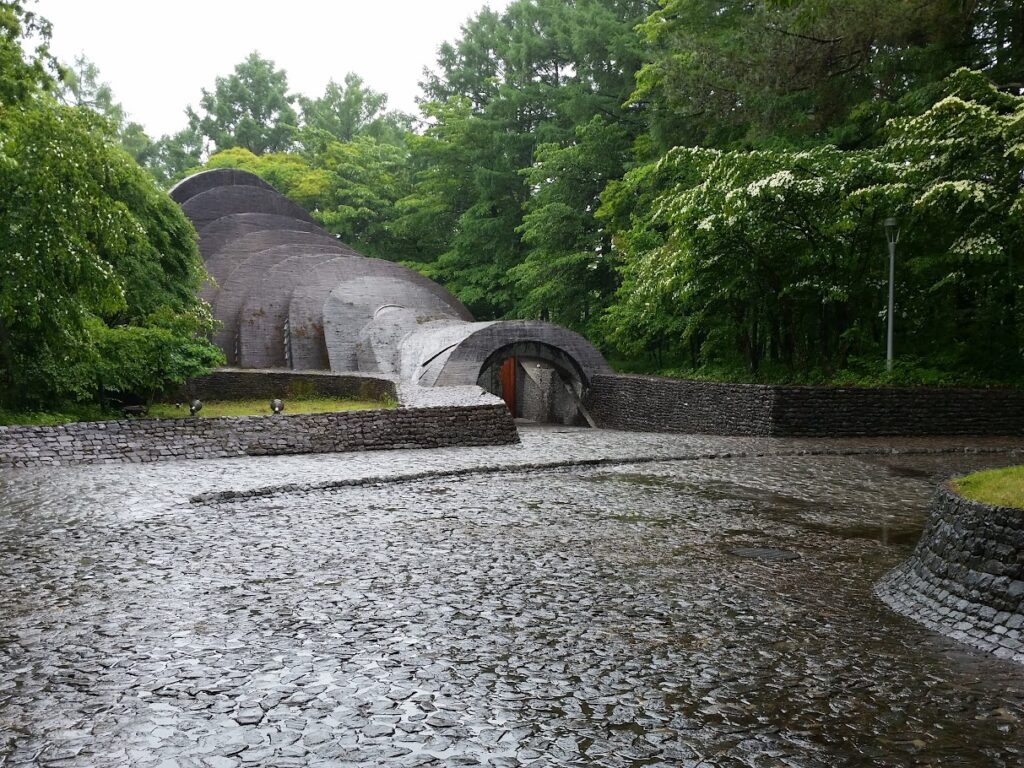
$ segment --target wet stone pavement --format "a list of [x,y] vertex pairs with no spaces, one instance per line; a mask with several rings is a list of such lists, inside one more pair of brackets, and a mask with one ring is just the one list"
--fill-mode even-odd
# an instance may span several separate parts
[[874,582],[910,552],[923,523],[933,483],[953,474],[1021,461],[1022,441],[898,441],[899,453],[878,453],[884,442],[755,440],[560,430],[526,430],[522,447],[256,459],[8,472],[0,480],[0,765],[117,766],[577,765],[582,766],[1015,766],[1024,764],[1024,673],[1019,666],[964,648],[889,611],[871,595]]

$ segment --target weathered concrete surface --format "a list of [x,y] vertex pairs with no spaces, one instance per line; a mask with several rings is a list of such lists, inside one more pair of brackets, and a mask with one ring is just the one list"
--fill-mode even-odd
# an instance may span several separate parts
[[201,297],[210,302],[220,326],[212,340],[224,351],[228,364],[254,368],[283,367],[396,374],[412,384],[460,387],[479,384],[487,368],[513,352],[548,361],[564,372],[581,391],[592,375],[612,372],[598,351],[580,335],[548,323],[529,321],[476,323],[464,305],[443,287],[415,271],[390,261],[362,257],[313,224],[311,217],[256,177],[233,169],[197,174],[174,188],[175,197],[200,234],[200,248],[212,279],[201,291]]
[[209,223],[199,231],[199,248],[204,261],[209,262],[213,255],[237,240],[257,232],[283,230],[313,232],[323,232],[318,226],[309,222],[282,215],[253,213],[242,213],[225,216]]
[[406,337],[401,341],[403,373],[428,386],[452,386],[474,384],[489,361],[514,348],[516,353],[551,361],[585,384],[596,374],[610,374],[612,370],[598,350],[582,336],[554,324],[537,321],[516,320],[467,323],[463,324],[437,323],[428,324]]
[[[240,343],[241,327],[252,322],[262,303],[262,298],[258,292],[263,276],[271,269],[298,254],[318,258],[325,255],[335,259],[340,255],[346,255],[346,250],[334,243],[324,242],[320,244],[301,245],[297,243],[281,245],[253,253],[235,266],[225,279],[212,304],[215,318],[224,324],[215,334],[213,341],[227,351],[228,364],[246,367],[267,367],[264,359],[272,354],[272,344],[283,344],[283,332],[258,338],[250,333],[245,347]],[[236,359],[233,353],[233,341],[239,338],[239,354],[242,359]],[[243,315],[243,308],[249,303],[249,316]],[[248,360],[243,356],[246,351],[253,355],[252,360]]]
[[[399,373],[393,362],[402,336],[410,331],[404,322],[391,326],[385,321],[397,315],[387,309],[405,309],[414,326],[436,320],[462,320],[462,313],[452,305],[448,297],[441,295],[419,283],[408,280],[406,275],[399,276],[375,274],[344,280],[331,291],[323,304],[324,336],[331,369],[337,371],[387,371]],[[379,333],[361,340],[361,334],[376,321]],[[360,348],[360,341],[370,341],[370,349]]]
[[[346,329],[341,324],[344,318],[326,318],[324,314],[330,296],[341,284],[351,280],[359,280],[365,289],[372,285],[372,278],[390,279],[408,286],[406,290],[393,297],[389,303],[400,304],[425,292],[433,296],[456,316],[468,321],[471,317],[463,305],[442,287],[416,272],[398,264],[377,259],[354,257],[350,259],[336,259],[319,265],[310,270],[306,278],[296,285],[289,307],[289,320],[292,342],[293,366],[300,368],[332,368],[325,340],[325,324],[334,322],[334,335],[345,333]],[[362,329],[360,325],[347,330],[356,338]],[[377,303],[367,310],[370,317],[381,305]],[[358,301],[358,295],[349,298]]]
[[184,213],[193,223],[197,231],[201,231],[206,225],[222,217],[240,213],[261,213],[285,216],[312,223],[312,219],[306,211],[272,189],[253,185],[230,185],[226,186],[216,186],[189,197],[181,206]]
[[254,174],[236,169],[220,168],[194,174],[184,179],[173,186],[168,193],[172,200],[181,205],[193,196],[217,187],[241,185],[242,186],[253,186],[273,190],[272,186]]
[[[225,287],[224,283],[243,265],[252,258],[263,252],[284,246],[293,246],[296,251],[311,248],[333,249],[337,255],[352,255],[352,251],[324,232],[307,232],[296,230],[259,230],[231,242],[209,257],[206,262],[207,271],[213,279],[203,286],[200,293],[201,298],[212,303],[223,291]],[[255,282],[263,277],[262,273],[247,270],[248,279]]]
[[338,256],[338,251],[325,251],[319,254],[311,253],[303,249],[297,249],[295,254],[264,271],[257,286],[251,287],[239,315],[239,340],[240,356],[246,366],[254,368],[291,367],[290,351],[286,353],[288,342],[285,331],[290,299],[296,285],[303,280],[309,270]]
[[[920,529],[933,479],[988,464],[1021,460],[1009,454],[799,456],[799,451],[884,451],[880,442],[781,441],[553,429],[526,433],[522,447],[219,461],[0,473],[0,734],[0,758],[9,764],[89,766],[581,765],[640,766],[1020,765],[1024,688],[1013,664],[963,650],[871,600],[871,583],[903,556]],[[190,503],[188,496],[272,484],[370,481],[369,485]],[[673,456],[718,458],[507,472],[499,468],[577,459],[628,461]],[[793,561],[761,561],[732,553],[772,548],[795,553]],[[394,482],[399,476],[492,468],[490,473]],[[897,450],[939,450],[935,441],[900,441]],[[991,440],[959,447],[998,448]]]
[[435,382],[436,386],[466,385],[474,383],[488,359],[507,348],[530,345],[532,358],[549,359],[546,350],[557,354],[549,358],[553,362],[560,362],[559,352],[566,355],[577,365],[585,385],[595,375],[611,372],[611,368],[597,349],[581,335],[551,323],[523,320],[513,320],[493,323],[476,329],[461,343],[448,354]]

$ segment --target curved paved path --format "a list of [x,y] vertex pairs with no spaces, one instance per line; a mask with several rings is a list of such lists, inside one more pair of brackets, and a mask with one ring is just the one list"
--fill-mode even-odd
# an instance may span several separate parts
[[0,765],[95,766],[593,765],[636,766],[1019,765],[1024,759],[1024,685],[1018,666],[968,651],[888,611],[871,597],[872,583],[907,554],[921,526],[933,482],[950,474],[1021,461],[1021,440],[797,441],[524,429],[522,447],[389,452],[18,471],[0,473]]

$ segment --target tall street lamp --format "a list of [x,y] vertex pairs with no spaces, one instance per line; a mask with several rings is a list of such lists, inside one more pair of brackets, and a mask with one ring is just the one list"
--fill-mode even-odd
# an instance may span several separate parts
[[893,335],[894,313],[894,269],[896,245],[899,241],[900,231],[896,218],[890,217],[885,219],[884,226],[889,249],[889,285],[887,318],[888,322],[887,337],[887,348],[886,367],[887,371],[891,371],[893,367]]

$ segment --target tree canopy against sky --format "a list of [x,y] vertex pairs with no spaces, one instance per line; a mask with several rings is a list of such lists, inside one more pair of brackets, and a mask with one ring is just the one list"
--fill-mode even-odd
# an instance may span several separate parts
[[236,66],[232,74],[216,78],[213,90],[204,89],[199,104],[201,112],[187,108],[190,128],[208,139],[216,149],[244,148],[257,155],[268,152],[283,151],[292,147],[298,127],[298,117],[293,105],[297,97],[288,92],[287,73],[282,69],[277,69],[272,61],[262,58],[258,52],[254,52]]
[[[204,164],[251,169],[308,209],[324,226],[369,255],[405,261],[453,290],[480,317],[541,317],[573,327],[636,367],[734,376],[827,378],[848,367],[871,376],[880,338],[885,287],[879,259],[883,207],[898,207],[905,221],[898,330],[907,365],[999,377],[1020,375],[1001,364],[1017,336],[1015,314],[999,307],[1017,299],[1006,279],[1018,249],[1005,224],[1015,219],[1012,181],[1021,170],[1012,140],[1016,99],[1024,87],[1024,8],[1012,0],[919,0],[901,4],[878,0],[576,0],[515,0],[502,13],[484,9],[466,21],[460,37],[439,47],[436,67],[424,75],[420,116],[388,112],[386,99],[352,73],[314,97],[290,93],[285,70],[255,52],[206,91],[182,132],[144,146],[113,120],[119,141],[165,185]],[[988,198],[988,216],[966,217],[967,201],[935,214],[952,193],[932,172],[950,141],[963,143],[963,163],[951,158],[944,171],[964,189],[979,169],[1002,182]],[[900,136],[911,136],[931,153],[894,160]],[[977,109],[991,116],[974,124],[978,135],[957,133]],[[930,310],[941,295],[947,323]],[[998,333],[1010,347],[988,344]]]
[[[208,368],[221,358],[204,337],[211,324],[208,309],[195,296],[204,275],[193,230],[179,209],[117,144],[111,122],[88,108],[58,103],[56,95],[67,95],[56,83],[65,74],[50,65],[45,52],[46,29],[17,4],[0,5],[7,30],[0,47],[9,66],[2,77],[5,100],[0,105],[0,244],[3,278],[0,282],[0,407],[75,399],[93,399],[110,392],[143,396]],[[20,52],[20,36],[33,32],[43,38],[42,48],[27,56]],[[74,81],[81,90],[86,77]]]

